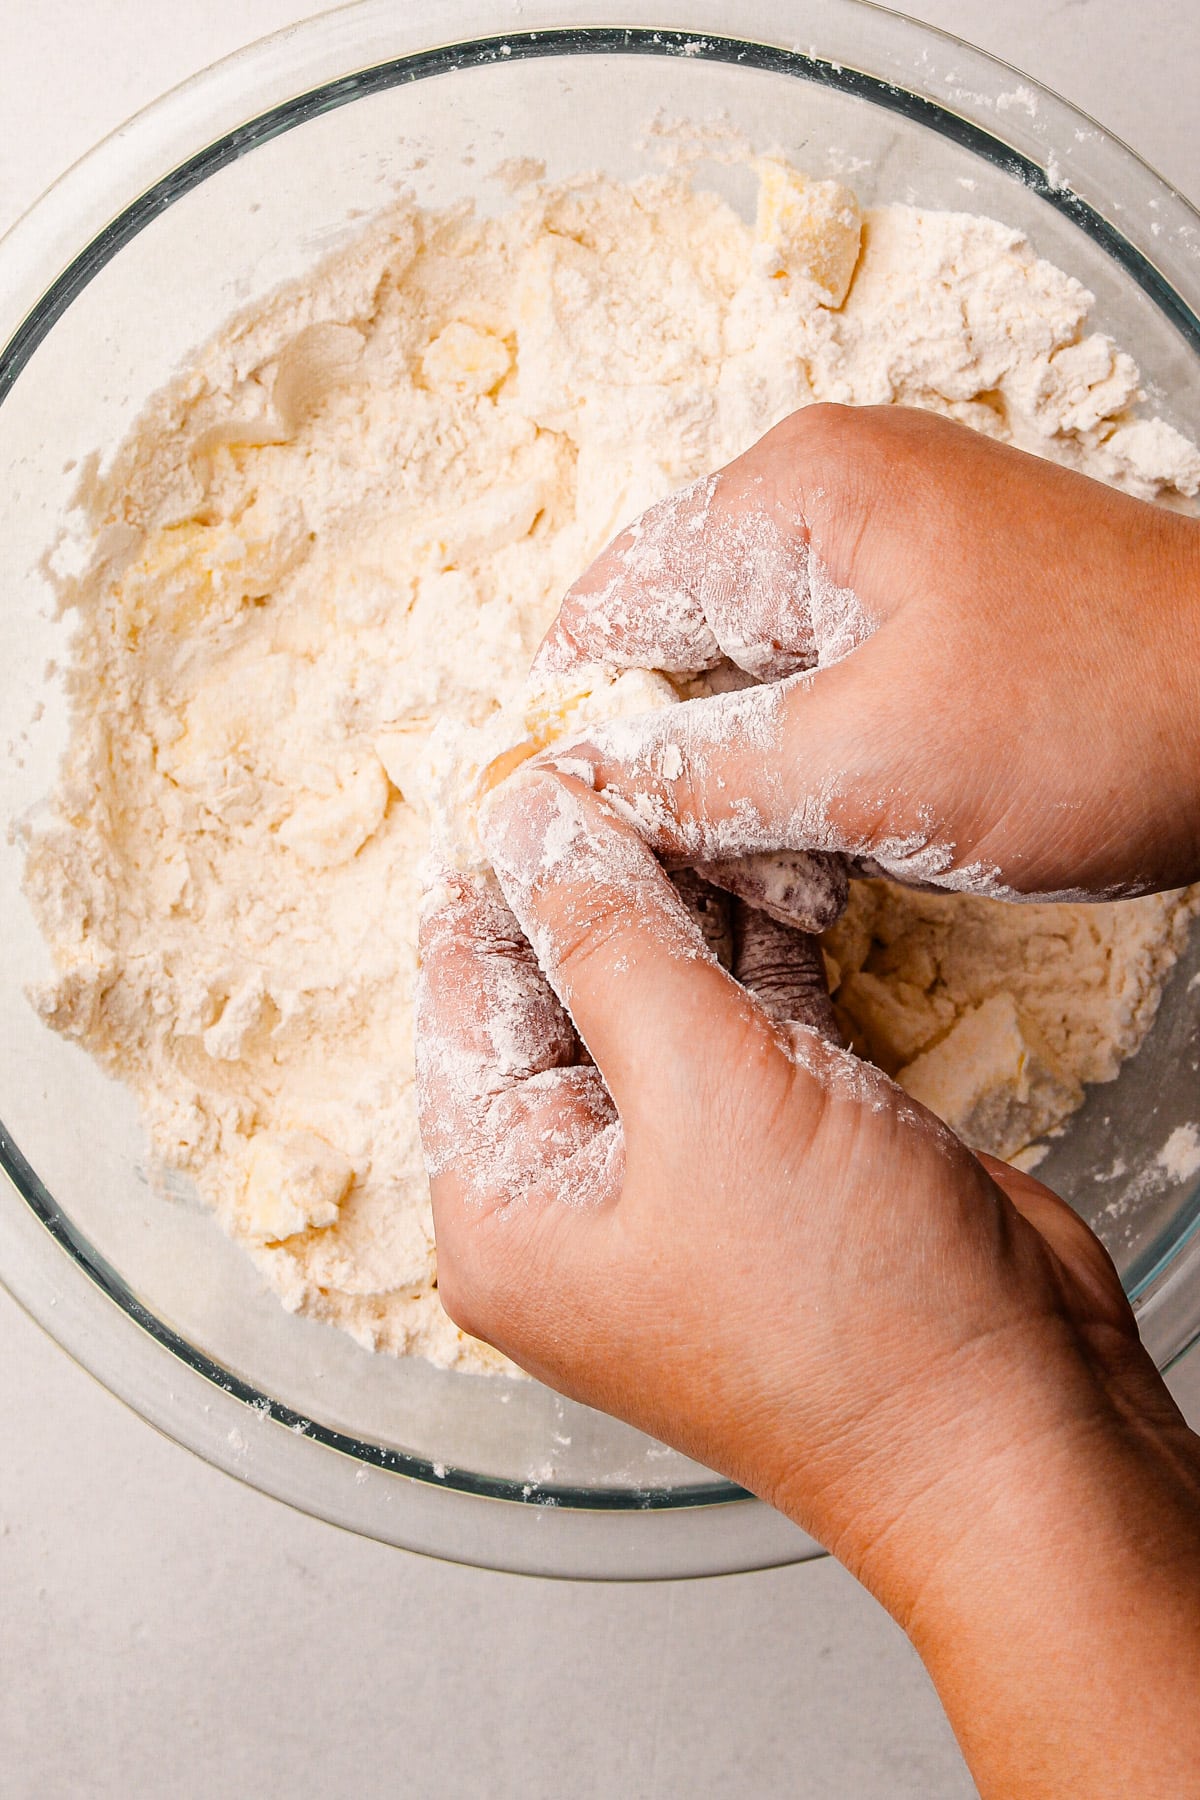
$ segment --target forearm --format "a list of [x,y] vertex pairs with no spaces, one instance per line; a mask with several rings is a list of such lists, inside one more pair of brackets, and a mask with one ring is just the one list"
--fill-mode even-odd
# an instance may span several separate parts
[[1200,1792],[1200,1440],[1183,1430],[1147,1437],[1116,1422],[1046,1458],[997,1493],[978,1530],[969,1530],[903,1620],[936,1685],[984,1800],[1051,1800],[1154,1800]]
[[1166,856],[1160,884],[1200,881],[1200,520],[1147,508],[1152,530],[1148,530],[1143,570],[1129,615],[1133,631],[1125,647],[1114,650],[1118,684],[1112,696],[1112,713],[1126,715],[1130,746],[1128,774],[1141,796],[1146,815],[1157,823]]

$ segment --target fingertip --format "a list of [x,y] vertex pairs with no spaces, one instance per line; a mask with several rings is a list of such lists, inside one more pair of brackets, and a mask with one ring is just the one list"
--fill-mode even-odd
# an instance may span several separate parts
[[477,813],[478,833],[499,880],[524,885],[534,879],[545,853],[545,843],[554,818],[562,806],[562,791],[554,767],[545,765],[540,758],[524,764],[482,800]]
[[418,908],[418,958],[421,965],[435,953],[447,954],[459,950],[475,951],[482,943],[495,943],[499,938],[518,936],[520,932],[496,880],[490,873],[457,869],[447,866],[423,872],[423,886]]
[[422,925],[464,904],[475,892],[477,883],[472,877],[448,865],[430,860],[420,870],[420,893],[418,903],[418,918]]
[[815,935],[791,928],[740,900],[732,901],[733,932],[733,972],[770,1018],[778,1023],[810,1026],[835,1045],[841,1046],[842,1038],[829,994],[820,942]]
[[644,841],[583,784],[549,766],[525,765],[490,797],[480,816],[480,833],[502,891],[530,941],[549,980],[559,989],[562,955],[587,928],[587,909],[599,905],[599,896],[617,890],[630,897],[667,879]]
[[415,1000],[417,1097],[422,1138],[431,1175],[466,1166],[485,1137],[488,1113],[496,1093],[543,1072],[574,1064],[579,1043],[565,1011],[545,982],[508,904],[495,880],[455,872],[447,884],[442,902],[422,919]]
[[753,853],[735,860],[699,863],[698,872],[716,887],[722,888],[781,925],[816,935],[830,928],[844,912],[849,896],[849,876],[844,858],[837,855],[799,849]]
[[603,797],[550,770],[525,768],[489,804],[483,835],[499,881],[547,979],[562,1000],[619,1104],[639,1103],[661,1067],[680,1069],[696,1060],[698,1018],[715,1024],[715,1008],[749,1004],[735,982],[720,966],[668,875],[636,828],[619,818]]
[[575,640],[567,626],[564,615],[573,608],[573,590],[568,590],[554,621],[542,640],[531,664],[531,675],[550,674],[564,674],[595,660]]

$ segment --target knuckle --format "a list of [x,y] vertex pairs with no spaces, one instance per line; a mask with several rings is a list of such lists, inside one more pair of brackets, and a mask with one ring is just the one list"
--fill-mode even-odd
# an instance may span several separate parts
[[828,402],[816,402],[791,415],[777,430],[787,432],[782,445],[790,459],[792,482],[808,495],[816,488],[854,488],[865,464],[869,475],[881,458],[886,462],[893,452],[892,441],[896,436],[896,421],[880,415],[897,410]]
[[494,1284],[472,1244],[475,1233],[469,1232],[450,1243],[439,1233],[437,1277],[438,1295],[443,1308],[453,1323],[469,1335],[493,1343],[499,1322],[499,1310],[496,1305]]
[[557,938],[556,959],[560,971],[569,987],[595,963],[606,960],[616,945],[630,933],[630,904],[628,895],[607,890],[593,890],[587,896],[586,907],[577,914],[571,908],[560,922]]
[[764,443],[796,457],[818,459],[823,465],[833,461],[849,450],[853,439],[862,435],[865,409],[833,402],[815,402],[791,414],[768,433]]

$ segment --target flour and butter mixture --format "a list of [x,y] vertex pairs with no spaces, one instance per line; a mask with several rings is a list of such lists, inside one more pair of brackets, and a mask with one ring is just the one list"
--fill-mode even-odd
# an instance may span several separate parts
[[[130,439],[80,493],[90,562],[62,586],[79,619],[70,678],[74,728],[50,822],[30,836],[27,890],[56,958],[57,979],[34,998],[46,1022],[82,1043],[137,1094],[159,1162],[186,1172],[288,1306],[340,1324],[366,1345],[479,1367],[495,1359],[451,1326],[437,1302],[430,1213],[414,1114],[411,1010],[419,881],[435,724],[482,725],[514,697],[564,590],[622,524],[667,493],[738,454],[781,417],[813,399],[921,404],[1150,496],[1195,495],[1200,454],[1163,423],[1135,416],[1139,376],[1130,358],[1088,327],[1089,294],[1038,258],[1020,234],[989,220],[891,205],[862,215],[852,193],[762,161],[757,225],[677,177],[532,186],[498,219],[396,205],[300,285],[230,324],[148,408]],[[849,912],[826,940],[838,1007],[856,1042],[975,1141],[1012,1154],[1072,1110],[1086,1081],[1109,1079],[1146,1033],[1190,903],[1182,895],[1109,906],[1012,908],[970,897],[917,894],[856,882]]]

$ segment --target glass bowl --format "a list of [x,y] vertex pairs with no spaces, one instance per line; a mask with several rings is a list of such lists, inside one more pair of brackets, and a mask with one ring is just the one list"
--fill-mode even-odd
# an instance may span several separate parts
[[[426,0],[417,17],[388,0],[366,0],[264,41],[186,83],[108,139],[54,187],[0,246],[0,680],[8,753],[0,763],[0,817],[9,825],[49,792],[66,734],[66,702],[47,668],[66,642],[40,562],[56,534],[82,458],[119,441],[146,400],[229,313],[301,272],[402,183],[431,205],[471,194],[485,210],[504,203],[486,174],[505,157],[540,157],[553,178],[597,167],[625,179],[656,166],[645,130],[657,112],[702,123],[720,114],[762,147],[780,147],[811,174],[843,174],[865,200],[898,199],[991,214],[1027,231],[1038,250],[1096,292],[1098,322],[1141,361],[1153,407],[1185,430],[1200,418],[1200,220],[1178,195],[1100,127],[1016,72],[950,38],[856,0],[740,0],[736,39],[725,0],[600,7],[569,0]],[[366,1354],[333,1329],[287,1315],[188,1192],[152,1193],[134,1105],[86,1056],[39,1024],[22,990],[50,969],[20,890],[21,850],[10,834],[0,848],[0,1163],[0,1274],[18,1300],[85,1366],[154,1424],[238,1477],[330,1521],[413,1549],[509,1569],[594,1577],[689,1575],[763,1566],[817,1554],[817,1547],[783,1518],[661,1445],[530,1383],[464,1375]],[[1200,1332],[1200,1197],[1155,1159],[1172,1128],[1188,1121],[1196,1085],[1200,935],[1193,935],[1146,1047],[1113,1084],[1095,1089],[1040,1171],[1099,1228],[1114,1251],[1152,1353],[1164,1365]],[[705,164],[699,178],[724,192],[731,172]]]

